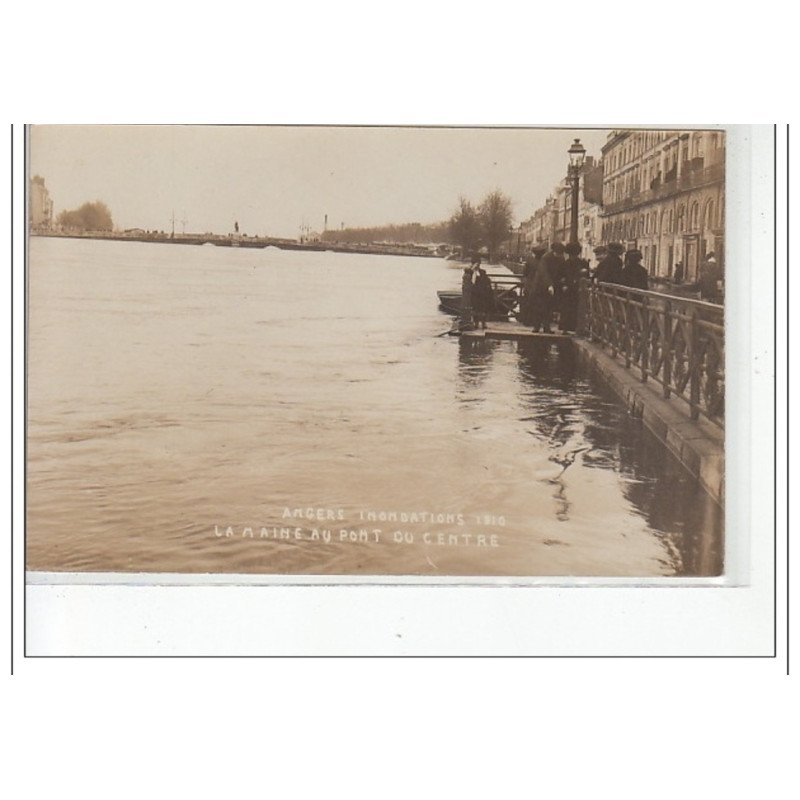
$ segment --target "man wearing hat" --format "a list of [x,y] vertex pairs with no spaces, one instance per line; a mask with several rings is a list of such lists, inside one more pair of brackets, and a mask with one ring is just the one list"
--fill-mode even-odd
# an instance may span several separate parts
[[565,251],[565,247],[563,243],[556,241],[551,244],[550,251],[545,254],[543,258],[554,280],[559,280],[560,273],[566,258]]
[[[598,265],[606,256],[607,254],[607,248],[603,245],[599,245],[593,249],[594,258]],[[595,270],[591,270],[591,276],[594,277],[594,272],[597,268],[595,266]]]
[[648,290],[648,274],[646,268],[642,266],[641,262],[643,258],[641,251],[637,249],[631,249],[625,253],[625,260],[620,283],[631,288],[644,290]]
[[541,261],[542,257],[546,251],[546,247],[537,244],[531,248],[530,253],[526,259],[521,283],[522,295],[520,302],[519,322],[524,325],[529,326],[533,325],[534,304],[532,291],[533,287],[533,277],[537,270]]
[[526,266],[526,273],[524,281],[525,300],[522,324],[530,325],[535,332],[541,328],[545,332],[549,332],[552,300],[555,291],[554,286],[554,281],[546,260],[546,248],[537,246],[532,249],[533,257]]
[[620,257],[624,250],[623,245],[612,241],[607,247],[607,254],[599,264],[595,273],[595,280],[599,283],[613,283],[617,284],[621,283],[622,271],[623,265]]
[[574,332],[577,328],[577,319],[580,279],[588,270],[588,263],[579,257],[581,250],[581,244],[573,242],[565,246],[567,260],[563,262],[557,286],[557,303],[559,311],[559,328],[565,332]]
[[699,275],[698,286],[700,290],[700,295],[702,300],[714,303],[720,303],[720,292],[722,276],[717,264],[715,253],[712,251],[707,254],[703,263],[700,268]]

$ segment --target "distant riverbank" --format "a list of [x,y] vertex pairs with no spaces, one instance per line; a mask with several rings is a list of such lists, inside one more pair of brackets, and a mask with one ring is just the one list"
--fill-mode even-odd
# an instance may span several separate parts
[[32,232],[33,236],[58,238],[91,239],[117,241],[193,245],[212,244],[216,246],[227,247],[259,248],[274,247],[284,250],[319,251],[341,252],[359,254],[411,256],[441,258],[438,254],[423,246],[398,244],[351,244],[331,242],[300,242],[296,240],[267,237],[248,236],[243,234],[222,235],[218,234],[170,234],[141,232],[40,232]]

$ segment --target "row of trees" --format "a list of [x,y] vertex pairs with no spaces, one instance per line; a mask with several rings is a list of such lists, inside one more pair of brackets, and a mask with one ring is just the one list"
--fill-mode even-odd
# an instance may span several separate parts
[[109,231],[113,230],[112,214],[106,204],[100,201],[83,203],[78,209],[61,211],[56,219],[56,224],[65,229],[85,232],[96,231]]
[[397,243],[448,243],[458,246],[465,255],[486,247],[491,262],[496,261],[501,245],[509,239],[509,231],[512,221],[512,204],[510,198],[497,189],[484,197],[476,207],[464,197],[460,197],[458,207],[448,221],[426,225],[414,223],[326,231],[321,237],[323,241],[354,243],[392,242]]
[[341,242],[355,244],[382,242],[407,243],[442,243],[449,242],[449,227],[447,222],[425,225],[418,223],[359,228],[346,228],[339,230],[330,230],[323,233],[321,239],[328,242]]
[[459,206],[451,217],[448,224],[451,242],[459,246],[464,254],[478,250],[486,246],[490,262],[495,262],[500,247],[509,237],[509,231],[512,221],[512,204],[510,198],[500,191],[496,190],[486,196],[476,208],[471,202],[463,197],[459,197]]

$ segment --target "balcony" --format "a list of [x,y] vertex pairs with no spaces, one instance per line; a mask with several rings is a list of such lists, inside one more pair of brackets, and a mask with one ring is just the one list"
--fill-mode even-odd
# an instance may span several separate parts
[[605,205],[603,211],[604,216],[670,197],[682,192],[700,188],[724,181],[725,175],[725,163],[718,163],[708,167],[690,169],[682,173],[680,177],[657,185],[650,189],[636,193],[620,201]]

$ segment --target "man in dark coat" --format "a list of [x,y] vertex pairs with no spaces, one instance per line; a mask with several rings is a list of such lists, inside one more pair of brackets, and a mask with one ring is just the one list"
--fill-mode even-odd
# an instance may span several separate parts
[[554,281],[559,281],[562,269],[566,259],[565,250],[565,246],[560,242],[553,242],[550,247],[550,251],[546,253],[543,257],[550,274]]
[[560,285],[566,257],[564,244],[557,241],[551,244],[549,252],[544,255],[543,259],[553,283],[553,296],[550,311],[547,322],[549,327],[550,320],[553,311],[558,312],[560,318],[560,303],[558,295],[558,289]]
[[534,254],[538,254],[532,262],[525,278],[524,285],[526,297],[526,307],[528,311],[528,322],[535,333],[541,328],[545,332],[549,332],[552,302],[555,291],[553,276],[548,265],[547,256],[542,248],[533,248]]
[[538,245],[534,245],[531,249],[530,253],[526,259],[523,271],[521,284],[522,294],[520,302],[519,322],[526,326],[532,326],[533,322],[533,299],[529,289],[529,285],[536,270],[538,265],[546,251],[545,247]]
[[606,246],[600,245],[593,249],[594,257],[597,263],[595,266],[595,268],[590,271],[591,277],[593,278],[598,265],[604,260],[608,253]]
[[646,269],[641,263],[643,256],[641,252],[637,249],[633,249],[626,252],[624,266],[621,275],[620,283],[631,288],[644,290],[648,290],[648,274]]
[[559,311],[559,324],[560,330],[574,332],[577,328],[577,317],[580,281],[588,272],[588,262],[580,258],[581,246],[577,243],[569,243],[564,247],[568,258],[562,265],[557,285],[557,300]]
[[607,255],[599,264],[595,273],[595,281],[598,283],[613,283],[617,284],[621,283],[621,276],[623,265],[620,257],[624,250],[623,246],[618,243],[612,243],[607,246]]
[[720,302],[721,271],[718,267],[714,252],[709,252],[700,268],[699,275],[698,284],[700,291],[701,299],[708,302],[716,303]]

